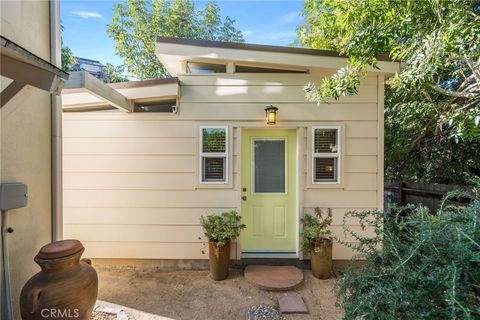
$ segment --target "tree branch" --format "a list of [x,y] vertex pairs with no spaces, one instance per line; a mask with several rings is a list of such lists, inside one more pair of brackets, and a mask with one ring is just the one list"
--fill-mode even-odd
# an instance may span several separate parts
[[457,92],[448,90],[441,87],[437,85],[433,84],[429,84],[430,87],[436,91],[447,96],[459,98],[471,99],[476,97],[477,95],[473,93],[463,92]]
[[470,76],[466,77],[464,77],[464,79],[463,83],[459,86],[457,90],[460,91],[464,91],[465,87],[467,87],[472,81],[475,82],[475,78],[473,72]]
[[476,63],[472,63],[466,53],[464,53],[464,59],[465,61],[472,71],[473,74],[478,85],[480,86],[480,71],[478,70],[478,66],[480,63],[480,58]]
[[433,124],[436,119],[436,116],[433,116],[424,127],[421,132],[419,136],[417,136],[413,142],[409,145],[408,150],[411,151],[426,135],[428,131],[430,126]]

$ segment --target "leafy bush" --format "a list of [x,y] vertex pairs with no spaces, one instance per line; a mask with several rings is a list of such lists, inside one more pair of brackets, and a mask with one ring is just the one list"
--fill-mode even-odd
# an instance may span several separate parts
[[[310,251],[312,248],[314,243],[326,243],[332,241],[332,235],[330,230],[328,229],[332,222],[332,217],[330,209],[327,215],[324,219],[322,216],[322,212],[320,208],[315,208],[314,214],[306,213],[300,221],[303,225],[303,230],[301,236],[301,245],[304,251]],[[320,250],[317,246],[314,250]]]
[[235,211],[231,211],[227,212],[224,212],[219,215],[207,215],[206,217],[202,216],[200,221],[206,237],[211,241],[215,242],[217,246],[221,247],[226,245],[228,241],[237,238],[240,234],[241,230],[245,228],[246,226],[240,223],[242,217]]
[[363,227],[373,225],[377,235],[372,238],[365,238],[345,227],[345,231],[358,239],[359,243],[354,247],[366,257],[366,265],[362,268],[348,270],[337,282],[338,302],[344,309],[344,319],[480,319],[480,202],[477,194],[466,208],[449,204],[447,198],[437,213],[433,214],[423,207],[395,208],[389,216],[376,212],[349,212],[345,219],[358,218]]

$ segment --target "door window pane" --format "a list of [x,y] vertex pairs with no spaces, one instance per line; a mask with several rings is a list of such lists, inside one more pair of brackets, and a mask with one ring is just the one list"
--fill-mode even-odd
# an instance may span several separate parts
[[285,193],[285,141],[281,140],[256,140],[254,143],[254,193]]

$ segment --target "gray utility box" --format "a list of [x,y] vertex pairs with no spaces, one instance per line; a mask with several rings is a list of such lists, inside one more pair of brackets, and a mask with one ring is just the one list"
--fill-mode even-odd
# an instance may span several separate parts
[[27,196],[28,198],[27,190],[27,185],[23,183],[16,182],[12,183],[0,183],[0,209],[3,211],[18,208],[25,207],[27,204]]

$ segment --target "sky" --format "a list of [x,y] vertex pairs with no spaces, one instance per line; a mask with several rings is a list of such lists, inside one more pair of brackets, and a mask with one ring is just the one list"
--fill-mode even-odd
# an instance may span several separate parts
[[[104,64],[108,62],[117,65],[123,64],[122,58],[115,55],[115,42],[107,36],[106,31],[107,26],[111,21],[115,4],[122,1],[85,1],[61,0],[61,19],[64,30],[62,34],[64,44],[68,45],[75,56],[85,58],[97,60]],[[241,30],[247,43],[275,45],[290,45],[296,38],[296,27],[302,22],[301,13],[303,6],[303,1],[299,0],[285,1],[249,1],[217,1],[221,9],[222,17],[229,16],[236,21],[235,25],[237,29]],[[196,6],[203,9],[207,1],[194,1]]]

